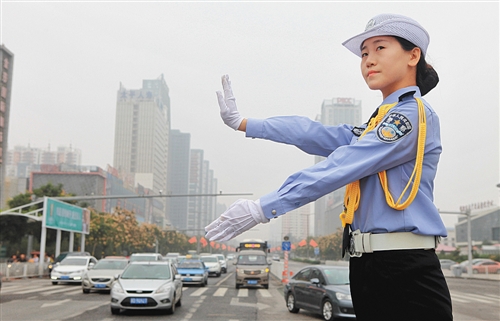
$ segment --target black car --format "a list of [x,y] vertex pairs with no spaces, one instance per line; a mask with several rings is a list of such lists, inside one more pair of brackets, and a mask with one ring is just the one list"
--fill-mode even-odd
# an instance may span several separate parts
[[349,268],[346,266],[333,266],[315,265],[305,267],[298,272],[284,287],[284,297],[289,312],[294,313],[298,313],[301,308],[322,315],[324,320],[330,321],[336,318],[355,318],[355,314],[351,298],[349,283]]

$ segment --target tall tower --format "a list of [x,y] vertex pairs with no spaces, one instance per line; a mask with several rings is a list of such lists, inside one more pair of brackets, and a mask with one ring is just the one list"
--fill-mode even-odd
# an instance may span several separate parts
[[8,141],[10,106],[12,86],[14,55],[2,44],[0,48],[1,77],[0,80],[0,208],[6,207],[6,198],[4,186],[5,186],[5,161],[8,149],[7,143]]
[[[141,89],[128,90],[120,84],[117,94],[114,153],[114,167],[123,172],[134,174],[135,183],[150,189],[155,193],[165,193],[167,189],[167,171],[170,122],[170,106],[169,89],[162,74],[159,78],[152,80],[143,80],[143,85]],[[159,198],[154,201],[153,217],[148,221],[162,226],[165,224],[166,202],[165,198]]]
[[[168,180],[168,184],[167,193],[175,195],[185,195],[189,193],[190,150],[190,133],[183,133],[179,130],[171,130],[169,138]],[[170,222],[176,229],[183,230],[187,229],[188,199],[187,197],[175,197],[173,198],[167,198],[167,216]]]
[[[315,202],[315,217],[314,222],[315,236],[322,236],[335,233],[337,229],[341,227],[339,216],[343,209],[343,203],[345,188],[344,187],[322,197]],[[321,113],[317,118],[322,124],[335,126],[342,124],[351,124],[357,126],[361,124],[362,109],[360,101],[353,98],[335,98],[322,101]],[[325,159],[325,157],[315,156],[315,164]]]

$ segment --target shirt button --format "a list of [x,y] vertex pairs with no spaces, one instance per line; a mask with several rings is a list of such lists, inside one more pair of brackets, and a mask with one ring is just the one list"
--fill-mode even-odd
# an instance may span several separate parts
[[271,211],[272,215],[276,215],[277,211],[275,210],[273,210]]

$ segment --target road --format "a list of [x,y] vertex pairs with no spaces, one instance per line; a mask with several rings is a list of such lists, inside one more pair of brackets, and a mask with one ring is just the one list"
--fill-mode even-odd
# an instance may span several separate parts
[[[71,320],[106,321],[125,320],[129,321],[167,319],[171,320],[196,321],[224,320],[237,321],[321,320],[318,316],[302,310],[297,314],[292,314],[287,311],[283,297],[281,280],[275,278],[268,289],[234,289],[234,266],[229,264],[227,274],[210,278],[208,287],[185,286],[183,290],[182,306],[176,310],[174,315],[168,316],[153,311],[139,312],[125,312],[119,315],[111,315],[109,307],[109,294],[101,294],[97,293],[83,294],[79,285],[51,285],[50,280],[36,278],[4,282],[0,297],[0,321],[27,321],[36,320],[67,321]],[[500,281],[447,278],[453,301],[455,321],[500,321]],[[297,270],[301,264],[291,263],[291,270]]]

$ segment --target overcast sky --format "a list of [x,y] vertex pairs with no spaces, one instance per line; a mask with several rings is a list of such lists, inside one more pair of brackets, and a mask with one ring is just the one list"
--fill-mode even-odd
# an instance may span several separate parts
[[[120,83],[128,89],[140,89],[143,79],[157,79],[162,73],[170,90],[172,127],[191,134],[191,148],[203,149],[223,193],[254,193],[250,198],[255,199],[278,188],[289,175],[314,163],[314,158],[292,147],[270,142],[249,139],[225,126],[220,118],[215,92],[221,89],[220,76],[229,73],[239,109],[244,117],[261,118],[279,115],[303,115],[314,119],[320,113],[323,100],[338,97],[350,97],[362,101],[363,121],[368,118],[381,101],[381,93],[368,88],[361,77],[359,65],[360,59],[341,45],[344,40],[363,31],[368,20],[379,13],[396,13],[411,16],[426,28],[431,38],[427,59],[439,73],[441,83],[425,97],[440,117],[443,151],[435,183],[435,204],[440,210],[457,211],[463,205],[491,200],[499,204],[499,102],[499,6],[498,2],[294,2],[125,2],[73,1],[29,2],[2,0],[1,5],[1,41],[14,55],[14,70],[8,148],[20,145],[44,148],[50,144],[54,149],[61,145],[81,148],[84,165],[97,165],[104,168],[113,161],[116,96]],[[453,226],[457,216],[443,215],[446,226]],[[217,200],[228,205],[237,198],[224,197]]]

